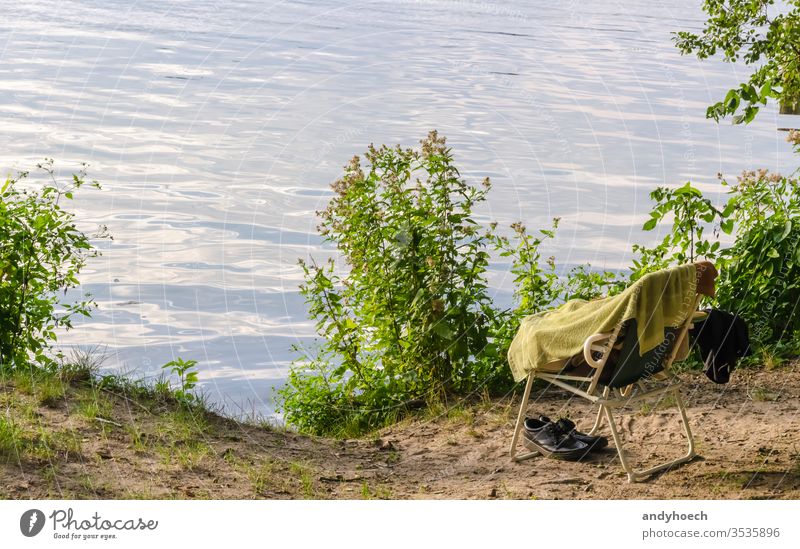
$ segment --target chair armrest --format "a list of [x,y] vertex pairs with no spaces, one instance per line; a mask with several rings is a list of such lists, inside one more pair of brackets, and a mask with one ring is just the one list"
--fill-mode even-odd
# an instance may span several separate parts
[[694,323],[705,320],[708,317],[708,313],[703,310],[696,310],[692,313],[691,322]]
[[[593,358],[592,353],[594,351],[605,351],[608,341],[612,335],[612,333],[596,333],[587,338],[584,343],[583,352],[585,361],[593,368],[599,368],[604,362],[604,360],[598,361]],[[602,341],[603,345],[596,345]]]

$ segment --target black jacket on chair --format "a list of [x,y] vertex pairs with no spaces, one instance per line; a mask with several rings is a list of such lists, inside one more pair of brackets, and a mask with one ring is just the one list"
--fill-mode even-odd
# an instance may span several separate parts
[[736,315],[717,309],[707,309],[708,316],[704,321],[696,323],[690,332],[694,342],[699,346],[705,365],[705,375],[715,383],[722,384],[729,382],[730,374],[739,359],[751,354],[747,327],[743,320]]

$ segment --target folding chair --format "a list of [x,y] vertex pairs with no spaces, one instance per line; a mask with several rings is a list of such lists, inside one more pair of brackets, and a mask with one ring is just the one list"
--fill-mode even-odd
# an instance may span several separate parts
[[[594,372],[583,374],[566,371],[551,373],[531,371],[528,376],[512,439],[510,452],[512,461],[519,461],[538,455],[537,450],[517,455],[517,447],[534,379],[539,378],[588,400],[599,407],[594,425],[589,434],[596,433],[606,418],[622,465],[627,474],[629,483],[641,480],[657,472],[691,460],[695,457],[695,445],[683,401],[680,395],[680,382],[671,377],[653,387],[647,387],[646,381],[659,372],[670,369],[693,322],[705,315],[701,312],[696,312],[687,316],[686,320],[679,328],[666,328],[664,343],[640,357],[635,318],[621,323],[610,333],[593,334],[584,341],[583,358]],[[678,409],[688,447],[685,455],[640,471],[634,470],[624,452],[622,438],[615,423],[614,410],[638,401],[644,401],[671,394]],[[702,296],[697,293],[691,311],[697,311]]]

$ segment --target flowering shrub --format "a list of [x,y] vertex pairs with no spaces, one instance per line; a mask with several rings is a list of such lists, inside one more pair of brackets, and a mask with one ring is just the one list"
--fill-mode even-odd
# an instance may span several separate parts
[[381,425],[408,409],[453,393],[463,394],[482,389],[502,366],[502,361],[483,361],[485,352],[498,356],[490,333],[498,314],[491,306],[485,277],[490,239],[472,217],[473,207],[484,200],[491,184],[487,178],[480,187],[468,185],[460,176],[444,138],[432,131],[418,149],[381,147],[368,149],[365,168],[358,157],[351,159],[343,177],[332,185],[335,195],[321,217],[320,232],[337,248],[347,266],[347,274],[339,274],[335,263],[300,262],[306,277],[301,289],[322,340],[318,348],[307,350],[293,368],[281,396],[287,420],[301,429],[317,433],[356,432]]

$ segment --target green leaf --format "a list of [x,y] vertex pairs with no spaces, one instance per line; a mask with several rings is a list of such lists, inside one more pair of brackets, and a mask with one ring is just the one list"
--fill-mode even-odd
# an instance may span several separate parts
[[455,333],[448,327],[446,323],[442,322],[437,322],[433,327],[433,331],[438,335],[444,339],[449,340],[453,339]]
[[750,84],[743,84],[740,89],[741,89],[740,94],[742,98],[749,102],[753,102],[758,101],[759,97],[754,87]]
[[772,80],[767,80],[761,88],[759,95],[762,103],[766,104],[768,97],[774,97],[772,90]]
[[658,220],[659,219],[653,218],[652,218],[645,222],[643,226],[643,230],[648,231],[652,230],[656,227]]
[[687,182],[685,185],[675,190],[675,195],[687,196],[691,196],[702,197],[702,194],[700,190],[692,187],[690,182]]
[[734,199],[730,199],[726,205],[724,209],[721,214],[721,217],[726,218],[732,214],[736,207],[737,201]]
[[720,223],[720,229],[721,229],[723,233],[730,235],[732,233],[734,226],[734,220],[730,219]]
[[782,233],[776,235],[775,242],[778,243],[782,242],[792,231],[792,224],[791,220],[786,220]]
[[755,117],[759,111],[759,107],[753,105],[749,105],[745,110],[744,119],[745,124],[749,124]]
[[727,112],[735,112],[739,105],[740,101],[740,96],[739,91],[735,89],[732,89],[727,92],[724,102],[725,106]]
[[355,330],[358,326],[358,324],[351,318],[346,318],[343,323],[343,326],[345,330],[350,331]]

